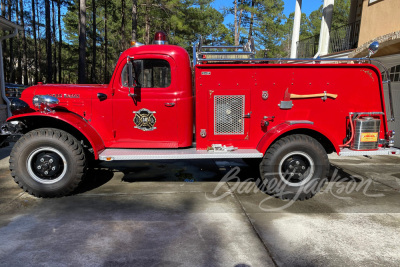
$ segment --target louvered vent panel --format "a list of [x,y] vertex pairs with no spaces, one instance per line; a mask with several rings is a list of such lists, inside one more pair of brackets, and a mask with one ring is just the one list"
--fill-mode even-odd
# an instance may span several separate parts
[[244,119],[243,119],[245,107],[245,95],[215,95],[214,98],[214,135],[237,135],[244,134]]

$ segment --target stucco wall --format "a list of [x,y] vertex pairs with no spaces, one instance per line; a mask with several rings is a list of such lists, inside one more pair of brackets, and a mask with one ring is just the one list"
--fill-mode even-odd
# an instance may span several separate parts
[[358,47],[369,41],[383,35],[400,30],[400,0],[384,0],[369,4],[369,0],[364,0],[363,5],[361,23]]

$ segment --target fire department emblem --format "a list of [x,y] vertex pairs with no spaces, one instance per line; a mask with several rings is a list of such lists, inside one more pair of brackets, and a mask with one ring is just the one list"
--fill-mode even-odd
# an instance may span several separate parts
[[135,116],[133,120],[136,125],[134,128],[137,128],[143,131],[151,131],[157,128],[153,126],[156,124],[156,119],[154,115],[155,111],[151,111],[147,109],[143,108],[138,111],[133,111],[134,114],[135,112]]

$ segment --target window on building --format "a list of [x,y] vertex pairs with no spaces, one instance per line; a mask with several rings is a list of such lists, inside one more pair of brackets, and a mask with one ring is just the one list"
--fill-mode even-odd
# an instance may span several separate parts
[[369,5],[370,5],[377,2],[378,2],[383,0],[369,0]]
[[[136,60],[133,62],[134,70],[133,76],[137,78],[138,85],[144,88],[165,88],[170,86],[171,82],[171,71],[170,66],[168,62],[164,60],[150,59],[145,60]],[[127,67],[125,66],[122,72],[121,77],[121,84],[127,87],[128,81]]]
[[[389,69],[388,68],[390,80],[392,82],[400,82],[400,65],[396,65],[398,66],[394,66]],[[384,72],[382,72],[382,76],[384,80],[387,80],[386,73]]]

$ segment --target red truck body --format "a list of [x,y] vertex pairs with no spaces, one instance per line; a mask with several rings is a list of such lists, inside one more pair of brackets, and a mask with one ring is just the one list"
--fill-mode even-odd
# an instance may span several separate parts
[[[216,143],[245,149],[254,148],[263,153],[275,139],[286,132],[298,129],[308,129],[321,134],[331,142],[338,154],[346,136],[347,120],[350,112],[381,112],[385,114],[385,105],[380,72],[374,65],[367,64],[198,64],[195,69],[196,99],[194,104],[191,73],[189,57],[186,51],[176,46],[149,45],[131,48],[124,52],[119,59],[109,85],[62,85],[54,84],[33,86],[23,91],[21,99],[30,105],[37,115],[43,116],[32,103],[33,95],[51,95],[60,99],[59,112],[45,115],[63,120],[73,126],[77,123],[69,119],[70,111],[83,118],[97,133],[100,139],[96,137],[96,144],[101,140],[105,148],[175,148],[192,146],[193,138],[193,126],[194,110],[196,114],[196,148],[200,150],[206,149]],[[164,59],[171,65],[171,85],[166,88],[142,88],[140,94],[142,99],[135,104],[128,94],[129,89],[121,85],[121,72],[127,62],[127,55],[136,59]],[[244,95],[244,114],[250,113],[250,118],[243,118],[244,130],[242,134],[214,134],[214,96],[226,96]],[[144,131],[134,128],[134,111],[143,108],[156,111],[156,129],[152,131]],[[293,107],[288,110],[282,109],[277,105],[283,100],[286,89],[292,94],[309,94],[327,92],[337,94],[337,99],[310,98],[293,100]],[[386,115],[379,115],[382,121],[379,138],[384,140],[387,130]],[[99,101],[97,93],[107,94],[108,101]],[[261,126],[265,116],[275,118],[269,120],[269,126]],[[206,130],[207,136],[203,138],[199,135],[202,129]],[[262,100],[262,92],[268,92],[268,99]],[[285,123],[289,121],[307,121],[307,123]],[[175,103],[174,107],[167,107],[165,103]],[[28,115],[23,114],[8,120]],[[89,140],[94,139],[88,135]]]
[[[183,158],[244,157],[265,157],[261,166],[273,165],[280,170],[293,168],[293,163],[311,170],[311,176],[324,175],[325,171],[316,166],[327,166],[326,153],[335,152],[342,155],[394,154],[400,152],[389,148],[392,135],[388,128],[381,73],[378,68],[359,59],[326,64],[309,60],[299,63],[262,60],[227,60],[220,62],[204,55],[192,69],[189,55],[183,48],[171,45],[146,45],[131,47],[120,55],[109,85],[76,85],[40,84],[23,90],[21,99],[30,106],[23,111],[17,110],[8,120],[10,128],[21,124],[19,134],[25,134],[31,131],[46,134],[61,130],[71,135],[93,154],[94,159],[112,160],[119,159],[150,159],[152,153],[160,158]],[[47,160],[68,162],[62,156],[62,148],[53,149],[40,147],[28,154],[28,174],[36,181],[46,184],[49,180],[59,182],[56,174],[49,175],[35,172],[35,168],[65,169],[66,165],[53,167]],[[365,121],[374,123],[375,128],[360,126]],[[356,139],[356,135],[361,146],[357,148],[349,143]],[[281,155],[275,159],[266,154],[278,151]],[[49,190],[39,196],[52,196],[53,191]],[[222,147],[224,154],[217,154],[215,147]],[[136,85],[129,84],[132,77],[136,80]],[[323,162],[313,162],[323,157]],[[285,181],[292,188],[295,184]],[[307,147],[316,147],[309,152]],[[131,65],[135,69],[129,74]],[[136,149],[162,149],[158,150],[140,150]],[[302,147],[302,142],[310,145]],[[284,149],[286,143],[292,145]],[[373,142],[377,146],[367,146]],[[47,165],[40,165],[43,160]]]
[[[205,64],[196,67],[196,101],[201,104],[196,105],[197,149],[205,149],[215,143],[243,148],[255,148],[264,154],[268,147],[276,138],[289,131],[301,129],[308,129],[324,136],[330,141],[338,153],[347,133],[347,121],[350,112],[380,112],[385,113],[385,105],[380,72],[374,65],[364,64],[251,64],[230,65],[224,64],[209,65]],[[245,128],[243,134],[233,135],[213,135],[214,103],[214,97],[221,95],[245,95],[245,114],[251,114],[249,118],[244,118]],[[286,89],[292,94],[311,94],[327,92],[337,94],[337,99],[328,98],[324,101],[320,98],[309,98],[293,100],[293,107],[287,110],[281,108],[277,105],[283,100]],[[386,115],[378,115],[382,121],[379,137],[384,140],[387,130]],[[206,138],[200,138],[200,129],[205,129],[210,133]],[[271,118],[268,126],[261,126],[265,116]],[[264,91],[268,92],[268,99],[263,100],[262,95]],[[202,73],[211,73],[203,76]],[[286,123],[291,121],[295,123]]]

